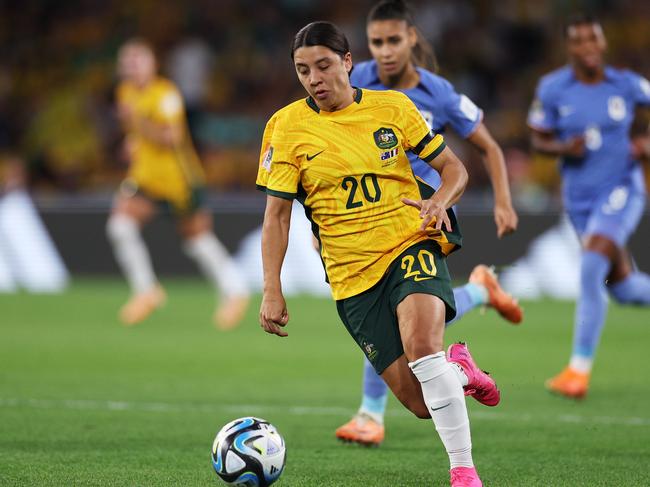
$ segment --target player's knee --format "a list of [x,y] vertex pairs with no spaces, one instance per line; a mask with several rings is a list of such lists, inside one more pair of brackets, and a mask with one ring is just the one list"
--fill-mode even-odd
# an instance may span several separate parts
[[609,259],[603,253],[591,251],[587,251],[582,253],[581,264],[581,279],[582,283],[593,283],[599,286],[603,284],[611,266]]
[[138,231],[138,226],[135,220],[127,215],[119,214],[114,214],[109,217],[106,226],[106,232],[109,239],[114,242],[122,241],[133,237]]

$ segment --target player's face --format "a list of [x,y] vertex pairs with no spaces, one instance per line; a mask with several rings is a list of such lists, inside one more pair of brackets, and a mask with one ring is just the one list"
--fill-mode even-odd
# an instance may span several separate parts
[[120,50],[118,58],[118,69],[120,77],[125,80],[133,82],[139,85],[145,85],[154,77],[156,70],[156,63],[154,55],[148,47],[137,44],[128,44]]
[[381,75],[392,77],[397,76],[404,72],[411,59],[412,50],[417,42],[417,36],[414,28],[408,26],[407,22],[403,20],[378,20],[368,23],[367,28],[368,46],[372,56],[376,61]]
[[326,111],[333,111],[339,108],[350,92],[351,87],[348,73],[352,67],[352,55],[348,52],[343,58],[327,47],[323,46],[299,47],[294,53],[294,64],[298,78],[305,89],[320,108]]
[[579,25],[570,26],[567,31],[567,44],[569,56],[572,62],[580,68],[590,71],[594,71],[600,69],[603,64],[603,55],[606,48],[606,41],[600,24],[577,24]]

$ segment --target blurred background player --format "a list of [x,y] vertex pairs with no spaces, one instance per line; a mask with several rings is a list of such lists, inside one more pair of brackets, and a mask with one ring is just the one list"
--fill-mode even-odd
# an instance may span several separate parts
[[[518,219],[512,203],[503,153],[482,121],[483,113],[467,96],[458,94],[448,81],[433,73],[437,67],[433,49],[423,38],[414,24],[413,17],[406,2],[396,0],[378,2],[370,11],[367,22],[368,47],[374,59],[355,65],[351,75],[351,85],[376,90],[392,89],[402,91],[412,100],[435,133],[442,133],[447,125],[468,141],[483,154],[494,192],[494,217],[499,238],[516,230]],[[388,395],[388,387],[366,359],[363,374],[363,395],[360,409],[351,420],[337,429],[335,433],[338,439],[377,446],[384,440],[384,417]],[[515,300],[501,289],[494,273],[487,266],[479,265],[474,269],[466,285],[453,289],[457,312],[454,322],[471,310],[482,305],[491,305],[507,320],[516,325],[522,320],[522,312]],[[408,155],[414,174],[436,189],[440,184],[440,176],[430,165],[413,154]]]
[[162,204],[171,211],[178,224],[178,230],[184,241],[184,249],[220,292],[220,304],[214,315],[215,324],[224,330],[236,326],[245,313],[248,301],[248,291],[245,283],[226,250],[212,231],[212,217],[203,206],[204,178],[201,166],[188,134],[182,98],[173,83],[157,75],[157,64],[153,49],[145,40],[133,39],[121,46],[118,57],[118,68],[121,82],[117,89],[118,115],[126,135],[125,147],[130,163],[128,173],[116,196],[113,209],[107,224],[107,233],[119,264],[131,287],[132,297],[121,309],[119,316],[125,324],[132,325],[142,321],[165,302],[165,293],[156,278],[148,251],[140,233],[141,227],[155,215],[157,204]]
[[[565,210],[582,242],[580,292],[576,309],[573,348],[569,365],[559,374],[546,382],[546,387],[552,392],[575,398],[583,397],[587,393],[594,358],[605,320],[608,306],[607,293],[619,303],[650,305],[650,276],[637,270],[626,245],[641,219],[645,203],[645,186],[638,158],[648,154],[641,144],[633,144],[629,135],[637,105],[650,105],[650,82],[633,72],[614,68],[603,63],[606,41],[600,23],[589,15],[579,15],[569,20],[565,29],[569,64],[543,77],[539,83],[528,121],[532,130],[532,145],[538,151],[560,157]],[[647,136],[639,140],[647,142]]]

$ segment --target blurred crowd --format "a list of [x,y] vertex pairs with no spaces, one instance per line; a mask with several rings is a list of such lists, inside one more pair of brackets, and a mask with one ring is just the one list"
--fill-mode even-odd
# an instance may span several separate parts
[[[185,97],[190,127],[213,189],[224,191],[253,191],[261,133],[268,116],[288,102],[305,95],[294,74],[289,55],[289,44],[296,31],[310,20],[325,19],[339,24],[349,36],[355,61],[369,58],[365,37],[365,18],[372,1],[320,0],[204,0],[159,2],[152,0],[80,0],[61,2],[54,0],[25,0],[0,3],[0,160],[11,161],[0,166],[0,175],[14,169],[17,158],[23,160],[31,187],[36,191],[69,194],[111,192],[120,180],[127,165],[114,109],[115,57],[121,42],[135,35],[148,39],[156,48],[162,73],[176,82]],[[608,39],[610,62],[650,76],[650,3],[631,0],[554,1],[518,0],[412,0],[420,30],[435,48],[441,73],[485,110],[485,122],[505,150],[517,206],[533,209],[545,207],[557,190],[558,180],[553,161],[530,154],[525,118],[538,77],[566,62],[561,23],[568,14],[584,8],[600,16]],[[489,194],[488,178],[476,153],[450,136],[451,144],[468,164],[470,172],[470,192]]]

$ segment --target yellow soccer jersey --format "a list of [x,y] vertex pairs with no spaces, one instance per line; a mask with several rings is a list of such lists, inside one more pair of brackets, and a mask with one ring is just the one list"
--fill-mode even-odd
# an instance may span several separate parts
[[442,136],[433,134],[415,106],[404,94],[393,91],[356,90],[355,101],[345,109],[333,112],[321,112],[311,98],[295,102],[277,112],[268,122],[264,133],[256,186],[271,195],[289,199],[296,198],[303,204],[321,242],[321,252],[334,298],[338,300],[356,295],[370,288],[381,279],[391,262],[409,246],[428,238],[439,241],[444,251],[449,252],[460,240],[460,236],[432,230],[427,234],[418,231],[421,221],[418,210],[402,203],[401,198],[421,199],[420,187],[412,172],[406,151],[410,150],[430,163],[445,147]]
[[182,98],[173,83],[163,78],[157,78],[142,90],[131,83],[123,82],[117,87],[117,100],[119,104],[127,105],[137,118],[160,124],[181,124],[184,132],[183,140],[175,147],[165,146],[145,137],[136,126],[127,128],[131,157],[131,164],[127,175],[150,196],[179,203],[184,198],[189,198],[189,188],[204,185],[204,174],[188,133]]

